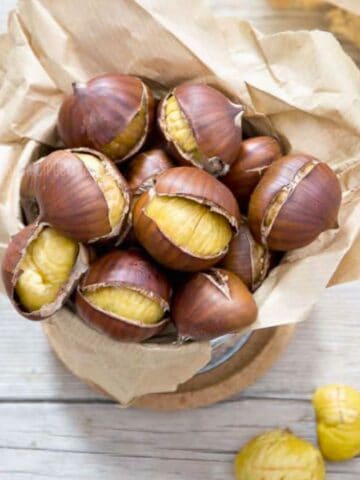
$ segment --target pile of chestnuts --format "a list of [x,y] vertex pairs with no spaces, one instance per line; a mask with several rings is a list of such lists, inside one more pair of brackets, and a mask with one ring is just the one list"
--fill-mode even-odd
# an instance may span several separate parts
[[39,320],[51,317],[71,297],[79,317],[91,327],[117,340],[138,343],[157,334],[172,320],[181,340],[208,340],[224,334],[237,332],[251,325],[257,318],[257,307],[252,294],[262,283],[279,257],[277,253],[306,246],[327,229],[336,228],[341,196],[339,181],[329,166],[305,154],[294,153],[284,156],[278,140],[267,136],[242,139],[243,106],[232,102],[220,91],[208,85],[191,83],[178,86],[158,101],[149,87],[139,77],[106,73],[85,83],[74,83],[72,94],[65,98],[59,112],[57,129],[64,146],[29,165],[24,173],[21,185],[21,203],[29,224],[11,239],[2,263],[2,274],[7,293],[17,310],[26,318]]

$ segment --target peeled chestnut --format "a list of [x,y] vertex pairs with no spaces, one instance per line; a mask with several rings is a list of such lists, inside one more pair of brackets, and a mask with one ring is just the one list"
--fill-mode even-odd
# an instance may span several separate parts
[[360,392],[352,387],[341,384],[332,384],[317,389],[313,397],[313,404],[317,419],[317,429],[318,441],[322,454],[327,460],[334,461],[344,461],[349,460],[360,454]]
[[190,167],[175,167],[162,173],[156,178],[154,186],[148,191],[142,194],[133,207],[133,226],[137,239],[146,250],[160,263],[169,268],[184,271],[197,271],[211,266],[218,262],[227,252],[230,241],[238,229],[241,219],[236,199],[227,187],[210,175],[202,170]]
[[337,218],[342,196],[340,184],[336,175],[328,165],[319,161],[312,157],[304,154],[293,154],[282,157],[274,162],[267,170],[252,194],[250,202],[248,219],[250,228],[256,240],[272,250],[286,251],[306,246],[317,238],[319,234],[326,230],[338,227]]
[[73,93],[65,98],[60,110],[58,120],[58,132],[67,147],[89,147],[100,151],[118,163],[123,161],[138,152],[146,141],[152,125],[154,114],[154,101],[152,93],[148,86],[138,78],[134,76],[115,74],[106,74],[94,78],[86,83],[73,83]]
[[158,121],[159,126],[170,146],[173,154],[181,163],[190,164],[203,169],[217,176],[226,174],[230,166],[236,159],[241,145],[242,135],[241,121],[244,110],[242,106],[233,103],[223,94],[214,88],[204,84],[185,84],[172,89],[160,104]]
[[123,251],[114,250],[93,263],[82,279],[77,289],[75,303],[78,314],[87,324],[117,340],[132,342],[140,342],[153,336],[161,331],[168,321],[167,314],[169,308],[171,289],[165,276],[152,261],[136,250]]
[[[107,157],[96,151],[84,148],[58,150],[30,165],[25,175],[21,191],[26,191],[33,194],[38,205],[40,221],[47,223],[73,239],[83,242],[93,242],[118,237],[124,233],[128,227],[128,216],[130,208],[130,194],[127,183],[113,163]],[[31,178],[30,187],[28,178]]]
[[44,224],[35,223],[26,227],[13,237],[6,249],[2,263],[2,278],[8,296],[19,313],[30,320],[39,320],[49,317],[62,307],[80,277],[88,267],[89,259],[87,250],[80,244],[73,240],[64,236],[54,229]]
[[134,195],[137,195],[148,189],[152,184],[153,179],[162,172],[170,168],[175,167],[173,163],[163,150],[159,149],[153,149],[139,154],[130,161],[127,169],[125,175],[127,181],[130,189]]
[[251,294],[240,278],[232,272],[221,269],[212,269],[208,271],[196,273],[178,289],[174,296],[171,306],[171,316],[177,328],[180,339],[202,340],[209,340],[226,334],[235,333],[250,325],[257,319],[257,307]]
[[267,248],[255,241],[246,223],[240,225],[238,234],[234,237],[229,246],[229,249],[221,264],[226,269],[236,273],[251,291],[255,291],[262,283],[266,277],[269,271],[271,263],[271,254]]
[[279,143],[275,138],[268,136],[260,136],[247,139],[242,142],[236,161],[232,165],[229,171],[221,180],[233,193],[237,199],[242,209],[247,210],[248,204],[252,193],[264,173],[271,163],[281,156],[281,147]]
[[238,452],[235,462],[235,480],[326,480],[326,470],[325,463],[321,455],[320,451],[307,441],[294,435],[290,430],[270,430],[252,439]]

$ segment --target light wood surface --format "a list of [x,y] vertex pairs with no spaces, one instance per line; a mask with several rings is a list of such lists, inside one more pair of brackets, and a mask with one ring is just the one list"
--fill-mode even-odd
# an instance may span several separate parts
[[[346,382],[360,389],[360,282],[327,289],[307,322],[298,327],[295,337],[285,355],[265,377],[240,395],[213,407],[176,413],[161,413],[130,409],[121,409],[105,398],[91,390],[65,370],[51,351],[39,325],[27,322],[15,314],[4,297],[0,299],[0,480],[76,479],[133,480],[229,480],[233,478],[232,465],[235,452],[249,438],[269,428],[289,427],[299,434],[315,442],[313,411],[309,399],[317,386],[331,382]],[[218,12],[250,19],[262,31],[326,27],[323,10],[310,11],[294,10],[272,10],[264,0],[211,0]],[[331,480],[354,480],[360,478],[360,458],[343,464],[329,464],[327,478]],[[0,27],[4,30],[6,9],[15,4],[14,0],[2,0],[0,4]],[[345,48],[360,65],[360,54],[357,48],[346,42]]]

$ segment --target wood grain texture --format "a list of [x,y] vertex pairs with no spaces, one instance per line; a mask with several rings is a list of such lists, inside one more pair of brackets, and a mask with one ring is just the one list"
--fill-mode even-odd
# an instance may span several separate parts
[[[113,405],[92,405],[34,404],[0,405],[0,453],[1,457],[0,478],[15,480],[37,480],[41,478],[74,480],[103,478],[107,480],[123,479],[160,480],[231,480],[234,455],[243,443],[264,430],[286,425],[297,434],[315,443],[314,421],[312,409],[309,403],[300,401],[272,401],[270,410],[268,400],[252,399],[222,404],[193,412],[159,413],[136,410],[122,410]],[[327,480],[355,480],[360,469],[360,458],[351,462],[330,465]]]
[[[360,333],[359,315],[360,309],[360,281],[352,284],[340,286],[326,290],[310,318],[298,327],[296,334],[285,354],[266,376],[246,391],[243,396],[268,398],[309,399],[314,389],[321,383],[334,382],[346,382],[360,389],[360,353],[358,347],[358,340]],[[52,352],[41,330],[41,326],[25,320],[15,313],[5,297],[0,296],[1,321],[0,326],[0,335],[2,346],[0,350],[0,400],[53,400],[76,401],[105,398],[94,393],[63,368]]]

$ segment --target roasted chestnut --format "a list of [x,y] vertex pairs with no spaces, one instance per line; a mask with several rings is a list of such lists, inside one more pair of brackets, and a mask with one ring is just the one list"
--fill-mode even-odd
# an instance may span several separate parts
[[328,229],[338,228],[337,218],[342,196],[340,184],[336,175],[328,165],[317,160],[310,156],[302,154],[293,154],[282,157],[274,162],[267,170],[252,194],[250,201],[248,219],[250,228],[256,240],[272,250],[287,251],[305,246],[315,240],[319,234]]
[[289,430],[269,430],[246,443],[238,453],[235,462],[235,480],[326,480],[326,470],[325,463],[319,450],[312,445],[311,443],[296,436]]
[[170,146],[173,154],[181,163],[190,164],[203,169],[216,176],[227,174],[230,166],[236,159],[241,145],[242,135],[241,122],[244,109],[241,105],[234,104],[221,92],[205,84],[184,84],[173,89],[163,100],[160,105],[158,120],[159,126]]
[[58,133],[67,147],[89,147],[100,151],[118,163],[123,161],[138,152],[144,144],[152,126],[154,114],[154,101],[152,93],[148,86],[138,78],[134,76],[115,74],[105,74],[92,79],[86,83],[73,83],[73,94],[66,97],[60,109],[58,120]]
[[127,169],[125,175],[127,181],[130,189],[134,195],[137,195],[148,189],[152,184],[153,179],[158,175],[164,171],[175,166],[174,164],[163,150],[159,149],[153,149],[139,154],[130,161]]
[[331,384],[317,389],[312,399],[317,419],[317,430],[318,442],[321,452],[326,459],[332,461],[344,461],[352,459],[360,454],[360,392],[352,387],[341,384]]
[[34,223],[26,227],[13,237],[8,246],[2,262],[2,278],[8,296],[19,313],[30,320],[39,320],[49,317],[62,307],[80,277],[88,267],[89,259],[87,250],[80,244],[73,240],[66,237],[47,225]]
[[82,242],[93,242],[118,237],[128,229],[128,216],[130,209],[130,192],[125,180],[113,163],[104,155],[96,151],[84,148],[78,149],[58,150],[32,164],[28,167],[30,171],[25,174],[21,190],[34,194],[39,210],[40,221],[50,224],[65,235]]
[[269,271],[271,263],[271,254],[267,248],[255,241],[247,225],[244,222],[239,228],[238,234],[234,237],[229,246],[229,249],[221,264],[224,268],[237,274],[245,284],[251,291],[255,291],[262,283],[266,277]]
[[171,316],[177,328],[180,340],[190,339],[199,341],[212,339],[225,334],[235,333],[250,325],[257,319],[257,306],[250,292],[240,278],[232,272],[218,268],[203,272],[196,273],[176,291],[171,306]]
[[261,177],[272,162],[281,156],[281,147],[279,143],[275,138],[268,136],[260,136],[247,139],[242,142],[236,161],[232,165],[229,171],[221,180],[233,193],[237,199],[242,209],[246,211],[252,193],[259,181]]
[[151,189],[140,196],[133,208],[133,226],[137,239],[148,252],[160,263],[169,268],[182,271],[197,271],[211,266],[218,262],[226,253],[231,239],[238,229],[241,219],[236,200],[228,188],[205,171],[191,167],[176,167],[167,170],[158,176],[154,185]]
[[134,250],[124,251],[114,250],[93,263],[82,279],[77,289],[75,303],[78,314],[87,324],[117,340],[132,342],[140,342],[153,336],[161,331],[168,321],[167,313],[169,309],[171,290],[169,283],[164,275],[153,262],[138,251]]

